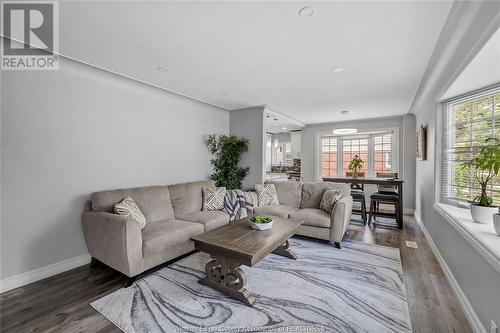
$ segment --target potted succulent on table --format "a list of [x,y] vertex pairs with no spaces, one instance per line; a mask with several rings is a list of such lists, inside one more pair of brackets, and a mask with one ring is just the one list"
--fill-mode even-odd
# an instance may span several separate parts
[[358,155],[354,155],[354,156],[350,163],[348,167],[348,169],[352,171],[352,177],[357,179],[359,170],[363,167],[363,161]]
[[[496,224],[500,223],[498,215],[498,207],[493,206],[493,198],[488,196],[487,189],[489,182],[493,180],[499,174],[500,166],[500,140],[495,138],[488,138],[484,141],[487,145],[481,148],[480,152],[469,161],[464,163],[463,167],[470,169],[474,177],[478,182],[481,188],[481,194],[475,197],[471,202],[470,209],[473,220],[480,223],[493,224],[493,215],[496,215],[495,220]],[[495,227],[497,234],[500,229],[500,225]]]

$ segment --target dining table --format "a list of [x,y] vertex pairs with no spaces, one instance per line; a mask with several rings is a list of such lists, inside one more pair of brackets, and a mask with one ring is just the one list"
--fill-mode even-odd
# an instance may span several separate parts
[[[396,189],[402,207],[403,205],[403,186],[404,180],[399,178],[394,178],[372,177],[356,177],[340,176],[335,177],[324,177],[322,178],[324,182],[346,183],[349,184],[361,184],[365,185],[368,184],[379,185],[394,186]],[[401,208],[399,211],[399,215],[398,217],[402,227],[403,215],[403,209]]]

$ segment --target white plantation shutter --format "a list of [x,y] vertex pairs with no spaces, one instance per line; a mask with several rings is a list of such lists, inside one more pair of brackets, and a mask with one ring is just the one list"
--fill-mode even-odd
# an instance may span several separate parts
[[[471,200],[480,194],[480,186],[468,169],[463,169],[462,164],[478,153],[485,144],[485,139],[489,137],[500,138],[500,84],[492,88],[443,102],[443,133],[442,176],[442,201],[459,205]],[[491,183],[488,189],[488,195],[493,196],[495,205],[500,205],[500,180],[498,176]]]

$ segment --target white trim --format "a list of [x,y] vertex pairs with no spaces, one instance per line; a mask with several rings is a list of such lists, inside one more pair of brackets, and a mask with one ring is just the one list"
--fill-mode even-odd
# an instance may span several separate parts
[[89,263],[91,258],[89,254],[86,254],[71,258],[58,262],[30,271],[7,278],[0,281],[0,293],[2,293],[49,277],[81,266]]
[[405,208],[403,208],[403,214],[406,215],[414,215],[415,213],[415,209]]
[[443,204],[439,203],[434,203],[433,206],[436,211],[477,251],[485,260],[489,262],[494,269],[500,274],[500,259],[489,247],[484,245],[483,241],[476,235],[463,225],[457,218],[450,214],[443,208]]
[[419,215],[415,211],[415,218],[423,233],[442,271],[461,307],[474,333],[487,333],[487,332],[472,306],[454,276],[451,270],[446,263],[432,239],[421,219]]

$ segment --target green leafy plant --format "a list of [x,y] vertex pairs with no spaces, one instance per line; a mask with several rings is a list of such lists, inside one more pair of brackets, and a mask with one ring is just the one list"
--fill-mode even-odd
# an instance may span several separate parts
[[257,215],[251,218],[251,222],[259,224],[266,224],[271,222],[273,220],[269,217],[260,215]]
[[242,182],[249,172],[249,167],[239,167],[238,165],[242,154],[248,151],[249,145],[249,140],[245,138],[241,138],[233,135],[219,135],[214,134],[209,136],[207,143],[210,153],[215,156],[211,161],[214,170],[211,179],[215,181],[217,187],[225,187],[228,189],[241,189],[242,185]]
[[500,168],[500,140],[496,138],[488,138],[484,141],[487,145],[481,148],[480,152],[467,162],[463,164],[463,168],[468,168],[472,172],[474,177],[478,181],[481,188],[481,194],[473,199],[471,203],[479,206],[483,206],[487,207],[493,205],[493,198],[487,195],[487,188],[488,184],[494,177],[498,176]]
[[357,174],[362,167],[364,162],[363,161],[358,155],[354,155],[354,156],[350,163],[349,164],[348,169],[354,172],[352,173],[357,175]]

